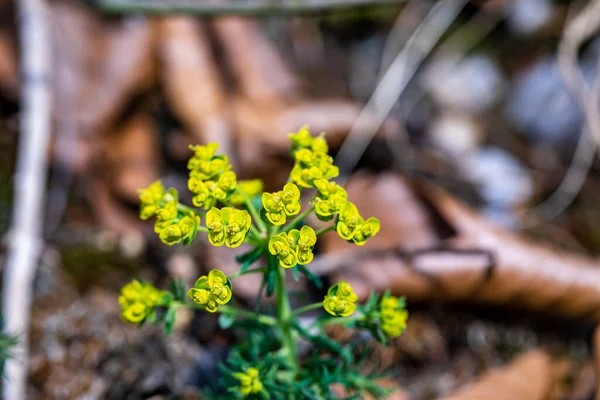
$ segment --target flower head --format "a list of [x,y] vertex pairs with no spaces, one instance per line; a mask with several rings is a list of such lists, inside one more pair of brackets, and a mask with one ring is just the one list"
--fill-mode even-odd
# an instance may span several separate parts
[[408,316],[408,312],[404,307],[404,300],[393,296],[385,295],[380,302],[380,318],[381,328],[388,337],[398,337],[405,329]]
[[378,233],[380,229],[380,222],[377,218],[371,217],[365,221],[357,227],[356,231],[352,239],[353,242],[359,246],[365,245],[367,239]]
[[315,244],[316,244],[317,238],[315,231],[310,226],[304,225],[301,230],[293,229],[288,234],[288,242],[290,243],[290,247],[296,251],[297,263],[303,265],[310,263],[313,259],[314,256],[312,251]]
[[274,225],[282,225],[286,223],[287,218],[296,215],[300,210],[300,192],[297,186],[293,183],[287,183],[282,190],[274,193],[263,193],[262,197],[263,213],[267,220]]
[[215,246],[221,246],[224,244],[228,247],[235,248],[243,243],[250,228],[251,224],[251,218],[249,214],[246,210],[239,210],[228,207],[224,207],[220,210],[213,207],[206,213],[206,220],[209,242]]
[[124,320],[131,323],[140,323],[150,315],[157,306],[163,305],[168,297],[167,293],[159,290],[150,284],[134,280],[123,287],[118,300],[121,307],[121,315]]
[[147,188],[138,190],[140,201],[140,218],[145,220],[155,215],[158,210],[160,203],[165,192],[164,186],[162,185],[160,181],[156,181]]
[[327,153],[317,152],[307,149],[302,149],[293,154],[296,162],[290,174],[291,179],[299,186],[307,188],[314,187],[314,180],[324,179],[327,180],[339,176],[339,168],[333,165],[333,159]]
[[310,148],[313,142],[313,138],[310,133],[308,125],[304,125],[299,129],[297,133],[293,134],[293,133],[287,134],[292,143],[292,151],[296,149]]
[[184,240],[184,244],[189,244],[196,234],[200,223],[200,217],[187,215],[175,222],[172,222],[165,225],[159,232],[159,237],[162,242],[168,245],[174,245]]
[[208,312],[216,312],[219,306],[228,303],[232,297],[231,283],[225,274],[221,270],[214,269],[206,276],[202,276],[196,281],[195,286],[188,291],[188,297],[196,303],[204,306]]
[[263,386],[259,378],[259,370],[255,368],[249,368],[244,372],[237,372],[232,374],[233,377],[240,381],[239,390],[241,394],[245,397],[251,394],[257,394],[263,390]]
[[351,240],[356,232],[358,226],[362,224],[363,220],[354,204],[348,201],[342,206],[340,211],[338,217],[336,225],[336,230],[341,238],[347,240]]
[[280,265],[285,268],[291,268],[295,266],[298,262],[297,253],[295,248],[293,248],[288,237],[288,233],[283,232],[279,234],[274,236],[269,240],[268,249],[271,254],[275,256],[278,260]]
[[194,151],[194,156],[192,156],[188,162],[188,168],[201,180],[206,180],[211,179],[232,168],[226,155],[214,155],[219,146],[218,143],[210,143],[205,146],[190,146],[190,149]]
[[353,291],[351,286],[345,282],[341,281],[336,285],[332,286],[325,297],[323,303],[325,310],[336,317],[344,317],[352,315],[356,309],[356,303],[358,296]]

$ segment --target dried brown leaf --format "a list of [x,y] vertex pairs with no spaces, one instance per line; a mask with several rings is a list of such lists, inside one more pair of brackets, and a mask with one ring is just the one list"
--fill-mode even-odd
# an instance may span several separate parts
[[449,396],[444,397],[440,400],[516,400],[545,400],[552,384],[552,376],[550,358],[546,353],[538,350],[533,350],[522,355],[508,365],[500,369],[490,371],[485,374],[474,383]]
[[[391,287],[393,293],[415,299],[455,300],[518,305],[534,310],[543,310],[572,317],[589,317],[596,321],[600,319],[600,263],[595,259],[552,249],[516,234],[499,229],[447,193],[437,187],[421,185],[418,192],[426,201],[422,208],[406,209],[403,203],[395,204],[383,195],[378,197],[367,191],[362,192],[382,219],[382,228],[387,225],[381,238],[374,238],[350,258],[333,234],[323,237],[321,244],[329,254],[315,265],[320,272],[330,271],[336,267],[350,266],[334,275],[334,280],[343,279],[354,285],[362,298],[372,289],[381,291]],[[404,222],[427,210],[426,203],[433,208],[428,213],[430,222],[441,220],[452,235],[434,240],[429,236],[424,248],[413,250],[404,243],[411,235],[418,236],[421,230],[430,231],[426,225],[412,226]],[[395,236],[397,247],[393,246]],[[351,195],[353,201],[358,199]]]
[[269,102],[296,97],[299,93],[299,83],[297,79],[284,63],[278,51],[263,34],[259,26],[254,22],[245,18],[235,17],[225,17],[214,20],[213,25],[222,44],[228,63],[235,74],[243,94],[254,102]]
[[0,91],[4,94],[11,98],[15,98],[18,96],[19,86],[19,76],[17,56],[17,51],[15,45],[6,31],[0,31]]
[[161,18],[157,21],[158,31],[158,52],[161,64],[161,80],[169,103],[175,113],[189,130],[196,141],[203,143],[215,141],[221,143],[223,153],[231,154],[231,141],[230,132],[225,94],[218,68],[215,62],[205,30],[205,26],[193,18],[181,16]]

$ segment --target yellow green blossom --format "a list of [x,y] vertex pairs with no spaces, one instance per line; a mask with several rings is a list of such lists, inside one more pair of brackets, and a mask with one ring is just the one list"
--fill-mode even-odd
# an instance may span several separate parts
[[299,212],[301,207],[300,202],[300,192],[298,188],[295,184],[290,182],[284,186],[283,190],[273,193],[263,193],[262,197],[263,213],[267,220],[274,225],[284,225],[288,217],[295,216]]
[[244,372],[238,372],[232,373],[233,377],[240,381],[239,390],[241,394],[245,397],[251,394],[257,394],[263,390],[263,386],[259,378],[259,370],[255,368],[249,368]]
[[140,201],[140,218],[144,220],[148,219],[156,214],[160,205],[162,198],[165,193],[165,189],[160,181],[156,181],[147,188],[138,190]]
[[290,174],[291,179],[299,186],[306,188],[314,187],[314,180],[325,179],[327,180],[339,176],[339,171],[338,167],[334,166],[332,157],[325,153],[317,152],[307,149],[302,149],[293,154],[296,162]]
[[162,305],[167,301],[168,293],[159,290],[150,284],[134,280],[123,287],[118,300],[121,307],[121,315],[124,320],[131,323],[140,323],[152,313],[156,307]]
[[280,265],[285,268],[291,268],[295,266],[298,262],[297,254],[296,249],[292,248],[292,246],[288,237],[288,233],[283,232],[279,234],[274,236],[269,240],[268,249],[271,254],[275,256],[278,260]]
[[302,149],[309,149],[314,152],[327,153],[329,149],[323,133],[316,137],[312,137],[309,131],[309,126],[305,125],[299,129],[297,133],[288,135],[292,143],[291,150],[292,153]]
[[380,228],[380,222],[377,218],[371,217],[364,222],[358,226],[352,240],[356,245],[361,246],[365,244],[368,238],[372,237],[379,232]]
[[231,300],[232,296],[231,283],[225,274],[221,271],[217,269],[213,269],[207,276],[202,276],[196,281],[195,286],[188,291],[188,297],[196,303],[204,306],[208,312],[216,312],[219,306],[227,304]]
[[297,263],[303,265],[310,263],[313,260],[314,256],[312,251],[317,239],[315,231],[310,226],[304,225],[301,230],[293,229],[288,234],[288,242],[290,243],[290,247],[296,251]]
[[212,196],[218,200],[223,201],[227,199],[233,192],[237,186],[237,178],[235,172],[227,171],[220,175],[219,179],[215,183],[212,189]]
[[386,295],[381,299],[380,306],[380,320],[381,328],[388,337],[398,337],[405,329],[408,316],[408,311],[404,307],[403,301],[393,296]]
[[228,207],[224,207],[219,209],[213,207],[206,213],[206,223],[208,231],[208,238],[210,243],[215,246],[221,246],[224,244],[228,247],[235,248],[243,243],[252,223],[249,213],[245,210],[239,210]]
[[358,296],[353,291],[352,287],[345,282],[341,281],[336,285],[332,286],[325,297],[323,303],[325,310],[332,315],[339,317],[344,317],[352,315],[356,309],[356,303]]
[[245,204],[245,200],[243,196],[238,192],[242,192],[250,199],[263,192],[263,188],[264,186],[262,180],[258,179],[250,180],[239,181],[237,185],[237,190],[229,199],[229,203],[236,206],[240,206]]
[[177,217],[177,209],[178,201],[177,196],[169,200],[161,207],[157,211],[157,220],[162,221],[171,221]]
[[173,245],[184,240],[184,244],[189,244],[190,240],[185,240],[194,237],[200,223],[200,218],[196,216],[184,216],[183,218],[166,226],[160,230],[159,237],[162,242],[168,245]]
[[211,179],[218,176],[224,172],[231,169],[227,156],[223,155],[214,155],[219,146],[218,143],[210,143],[205,146],[190,146],[190,149],[194,151],[194,156],[192,156],[188,162],[188,167],[196,177],[203,181]]
[[358,211],[355,205],[351,202],[347,201],[342,207],[339,213],[336,225],[336,230],[340,237],[345,240],[351,240],[356,232],[357,228],[364,222]]

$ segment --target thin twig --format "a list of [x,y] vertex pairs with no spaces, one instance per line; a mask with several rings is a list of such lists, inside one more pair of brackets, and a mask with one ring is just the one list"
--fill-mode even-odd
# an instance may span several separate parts
[[192,14],[206,16],[239,15],[248,16],[291,15],[299,14],[316,13],[327,11],[345,10],[364,7],[396,7],[404,2],[404,0],[350,0],[284,1],[262,0],[244,1],[236,0],[218,3],[199,0],[114,0],[97,0],[96,4],[99,9],[106,12],[123,14],[128,13],[165,14]]
[[354,168],[377,131],[402,93],[424,59],[430,52],[443,34],[467,2],[467,0],[442,0],[435,5],[409,39],[405,47],[396,57],[380,81],[373,94],[353,125],[351,131],[340,149],[336,158],[336,163],[340,168],[340,183],[342,184]]
[[37,262],[42,246],[42,208],[45,196],[45,181],[47,169],[47,151],[50,134],[50,95],[48,86],[50,65],[46,7],[43,0],[22,0],[18,2],[21,41],[22,93],[21,128],[15,182],[15,197],[10,246],[4,273],[3,292],[3,311],[6,331],[19,335],[19,342],[14,352],[14,358],[7,361],[4,379],[3,398],[7,400],[21,400],[26,398],[26,386],[28,355],[28,329],[32,296],[32,288]]
[[[584,112],[584,123],[573,158],[561,183],[549,197],[546,201],[525,211],[528,214],[536,214],[541,216],[546,220],[550,220],[558,216],[573,202],[584,183],[591,167],[596,153],[596,147],[600,140],[600,114],[598,110],[598,96],[600,92],[600,65],[597,69],[595,80],[591,89],[587,83],[578,62],[579,49],[600,29],[600,0],[591,0],[578,15],[567,23],[558,50],[558,64],[565,84],[572,95],[580,104]],[[525,222],[529,229],[538,222],[530,223]]]

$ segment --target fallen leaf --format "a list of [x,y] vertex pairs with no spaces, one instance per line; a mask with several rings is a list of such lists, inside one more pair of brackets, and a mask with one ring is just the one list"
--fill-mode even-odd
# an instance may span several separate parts
[[218,67],[215,62],[204,25],[192,17],[178,16],[158,19],[157,23],[158,31],[157,48],[160,60],[161,81],[170,107],[192,135],[195,141],[201,144],[209,142],[219,142],[223,153],[232,155],[231,138],[228,116],[227,102]]
[[521,355],[507,366],[486,373],[472,384],[460,389],[452,395],[443,397],[440,400],[525,400],[545,400],[551,386],[551,367],[549,355],[536,349]]
[[[570,317],[588,317],[595,321],[600,320],[600,263],[592,258],[557,250],[496,227],[437,186],[421,185],[415,192],[424,200],[422,208],[406,208],[404,203],[395,203],[386,195],[377,196],[366,190],[361,191],[382,220],[381,238],[374,236],[362,249],[341,246],[334,232],[320,238],[319,243],[325,254],[324,258],[315,260],[313,269],[322,274],[342,268],[332,276],[334,281],[342,279],[353,285],[360,297],[365,298],[371,289],[382,291],[390,288],[395,295],[405,295],[414,300],[431,300],[474,301],[486,303],[518,305],[533,310],[539,310]],[[421,247],[415,250],[412,236],[417,237],[430,230],[427,223],[435,222],[438,238],[434,241],[431,235],[425,236]],[[393,181],[388,175],[381,177],[363,177],[375,181],[382,179]],[[413,224],[405,222],[420,219],[426,222]],[[416,217],[426,210],[428,218]],[[362,201],[352,194],[350,200]],[[380,183],[373,183],[372,187],[379,187]]]

